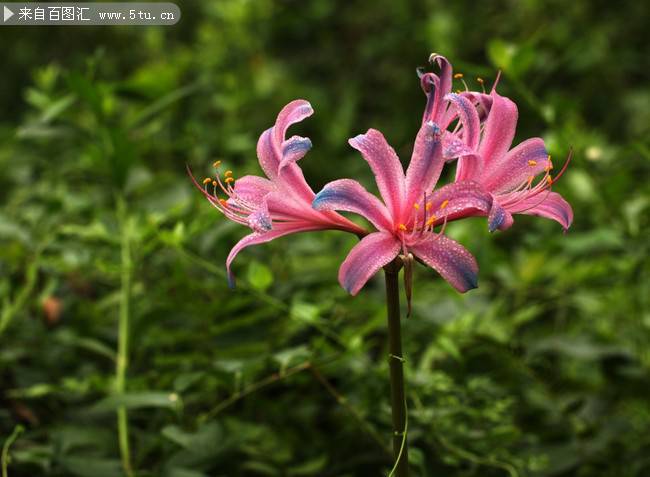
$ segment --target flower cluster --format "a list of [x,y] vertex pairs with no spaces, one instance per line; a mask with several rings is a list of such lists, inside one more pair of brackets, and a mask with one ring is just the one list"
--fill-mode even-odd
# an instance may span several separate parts
[[[308,101],[296,100],[284,107],[273,126],[261,135],[257,148],[258,159],[266,177],[248,176],[235,180],[230,171],[205,179],[202,186],[195,182],[213,206],[230,219],[250,227],[253,231],[234,246],[227,259],[228,274],[232,280],[231,263],[242,248],[292,233],[330,229],[352,232],[361,238],[339,268],[339,283],[354,296],[378,270],[400,256],[406,265],[417,259],[434,269],[458,291],[464,292],[477,286],[478,266],[474,257],[460,244],[444,235],[447,223],[466,217],[486,216],[489,231],[505,230],[513,224],[513,214],[536,215],[556,220],[566,231],[573,221],[572,207],[552,187],[565,170],[569,160],[554,178],[551,174],[553,164],[541,137],[528,139],[512,148],[518,115],[515,103],[496,92],[496,82],[490,93],[469,90],[452,92],[453,78],[462,80],[462,74],[453,75],[451,64],[444,57],[433,54],[429,60],[440,72],[420,72],[420,82],[427,99],[422,121],[406,173],[395,152],[380,132],[372,129],[349,140],[349,144],[360,153],[374,174],[381,199],[368,192],[358,181],[342,178],[328,184],[316,195],[308,185],[297,162],[311,147],[310,139],[297,136],[286,138],[287,127],[313,114]],[[436,189],[444,165],[453,160],[456,164],[455,181]],[[364,217],[374,228],[368,231],[336,212],[350,212]]]

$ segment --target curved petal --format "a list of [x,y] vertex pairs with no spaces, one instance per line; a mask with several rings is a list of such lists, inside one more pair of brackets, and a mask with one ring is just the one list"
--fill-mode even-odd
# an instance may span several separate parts
[[473,151],[478,146],[480,137],[480,122],[477,110],[468,98],[460,94],[450,93],[445,96],[445,99],[450,102],[453,107],[457,112],[458,117],[462,127],[462,135],[465,145]]
[[482,158],[476,154],[467,154],[458,158],[455,179],[454,181],[481,180],[480,176],[483,169]]
[[352,295],[356,295],[371,277],[382,267],[387,264],[396,257],[400,249],[401,245],[394,235],[384,232],[375,232],[366,236],[351,250],[339,269],[338,279],[342,287]]
[[317,210],[335,210],[351,212],[358,214],[364,217],[380,230],[390,231],[393,226],[389,213],[384,205],[378,198],[371,194],[360,184],[356,181],[348,179],[342,179],[329,183],[317,194],[312,203],[312,207]]
[[494,90],[491,92],[492,102],[486,122],[485,129],[478,151],[484,162],[486,169],[493,162],[498,160],[505,155],[512,143],[514,137],[518,115],[517,107],[514,102],[505,97],[498,95]]
[[272,180],[276,180],[280,162],[280,157],[277,153],[273,145],[274,127],[271,127],[263,132],[258,139],[257,148],[257,154],[259,163],[266,176]]
[[573,221],[573,211],[570,205],[559,193],[553,192],[543,192],[533,197],[522,200],[515,205],[507,208],[511,213],[515,213],[538,216],[548,218],[556,221],[563,227],[565,231],[570,227]]
[[247,224],[254,232],[259,233],[263,233],[271,231],[273,227],[272,224],[272,220],[269,212],[268,207],[264,200],[261,205],[254,211],[248,215],[247,220]]
[[231,250],[226,261],[226,268],[229,285],[232,289],[235,285],[234,275],[231,270],[231,265],[234,260],[240,251],[249,246],[265,243],[285,235],[296,233],[323,229],[324,227],[313,224],[306,223],[298,224],[279,224],[271,231],[263,233],[252,233],[242,238]]
[[282,158],[279,165],[279,171],[280,171],[287,166],[295,163],[303,157],[312,147],[311,139],[299,136],[293,136],[282,143]]
[[488,228],[489,232],[493,232],[498,229],[499,230],[505,230],[510,227],[513,223],[513,218],[510,212],[509,212],[503,207],[495,200],[493,200],[492,206],[490,209],[488,216]]
[[435,92],[435,96],[434,107],[431,118],[434,122],[441,123],[441,116],[445,113],[444,108],[441,107],[442,99],[451,92],[452,86],[452,67],[449,61],[443,56],[436,54],[432,54],[429,60],[432,64],[437,63],[440,69],[439,80],[438,87]]
[[394,221],[398,221],[401,215],[402,207],[405,196],[405,178],[402,166],[394,150],[386,141],[382,133],[374,129],[369,129],[366,134],[362,134],[348,140],[351,146],[361,152],[362,156],[369,164],[375,176],[379,191],[392,216]]
[[484,216],[488,214],[492,205],[493,200],[491,195],[478,183],[471,181],[461,181],[449,184],[437,190],[433,193],[428,201],[429,206],[429,213],[437,217],[436,224],[443,222],[445,218],[449,221],[472,216]]
[[300,122],[304,119],[312,115],[314,111],[311,105],[308,101],[301,99],[290,101],[278,114],[274,128],[274,141],[278,148],[278,153],[281,153],[279,147],[284,140],[288,128],[293,124]]
[[251,175],[246,175],[236,180],[234,184],[234,191],[236,196],[253,205],[260,205],[265,196],[274,190],[273,183],[267,179],[262,177]]
[[440,80],[436,74],[428,72],[420,75],[420,80],[421,86],[427,98],[422,120],[423,123],[433,120],[434,114],[437,108],[436,98],[437,98],[436,94],[439,90]]
[[408,248],[425,263],[434,269],[459,292],[463,293],[478,286],[478,265],[472,254],[457,242],[443,235],[433,234],[428,234],[423,239]]
[[407,193],[406,204],[411,204],[419,202],[424,192],[432,190],[439,178],[444,164],[444,159],[442,156],[440,136],[441,132],[439,127],[434,123],[429,121],[423,124],[417,135],[411,160],[406,173],[406,181],[405,185]]
[[[294,100],[285,106],[279,113],[274,126],[268,129],[260,136],[257,146],[257,153],[260,165],[268,178],[275,182],[289,193],[294,194],[309,203],[313,197],[313,192],[305,180],[301,170],[295,162],[297,158],[293,155],[293,160],[286,162],[280,178],[280,168],[283,157],[283,151],[284,137],[289,126],[313,114],[313,110],[309,102],[302,100]],[[304,140],[301,144],[304,150],[305,144]]]
[[494,161],[486,171],[482,183],[491,191],[497,193],[506,193],[518,187],[524,182],[544,171],[549,164],[548,155],[544,142],[541,138],[530,138],[521,143],[511,150],[501,159]]
[[458,136],[447,131],[443,133],[442,145],[444,158],[447,162],[456,158],[460,158],[468,156],[476,156],[475,150],[468,147]]

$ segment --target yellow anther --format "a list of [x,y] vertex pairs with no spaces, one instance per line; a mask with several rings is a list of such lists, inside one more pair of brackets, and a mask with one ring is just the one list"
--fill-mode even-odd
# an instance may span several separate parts
[[236,180],[232,177],[226,177],[224,181],[227,184],[234,182]]
[[221,165],[221,162],[222,161],[218,160],[213,163],[213,167],[217,168],[218,167]]
[[476,80],[479,84],[483,84],[484,82],[483,78],[479,77],[477,77]]
[[461,94],[462,92],[462,90],[458,89],[456,90],[456,94]]
[[217,181],[215,180],[212,181],[212,186],[215,187],[217,186]]
[[418,203],[414,203],[413,206],[416,210],[419,210],[420,209],[420,205]]
[[433,215],[427,220],[426,225],[426,226],[430,226],[434,224],[434,223],[437,219],[438,218],[434,215]]
[[444,200],[440,206],[440,210],[442,210],[447,207],[447,206],[449,202],[449,200]]
[[464,75],[461,73],[457,73],[453,75],[454,79],[459,79],[463,78]]
[[431,203],[427,203],[425,209],[426,207],[427,212],[428,211],[432,208],[432,204]]
[[398,227],[398,229],[402,231],[406,231],[407,229],[405,225],[403,224],[399,224]]
[[537,165],[537,161],[533,160],[528,160],[528,165],[531,166],[535,166]]
[[553,181],[552,177],[549,174],[546,178],[547,183],[549,186],[552,185]]
[[228,205],[227,200],[226,200],[222,198],[220,200],[219,198],[219,203],[224,206],[227,206]]
[[212,179],[208,177],[206,177],[203,181],[203,185],[207,185],[208,183],[212,182],[213,179]]
[[227,170],[224,175],[226,178],[232,176],[233,172],[231,170]]

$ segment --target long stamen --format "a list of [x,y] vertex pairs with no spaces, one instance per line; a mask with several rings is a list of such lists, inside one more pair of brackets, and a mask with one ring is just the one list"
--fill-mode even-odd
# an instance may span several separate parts
[[[453,75],[454,79],[459,79],[462,83],[464,85],[466,93],[468,90],[469,92],[469,88],[467,84],[464,79],[464,75],[461,73],[457,73]],[[459,92],[461,91],[459,90],[458,90]]]
[[481,86],[483,93],[486,94],[486,92],[483,78],[479,77],[477,77],[476,80]]

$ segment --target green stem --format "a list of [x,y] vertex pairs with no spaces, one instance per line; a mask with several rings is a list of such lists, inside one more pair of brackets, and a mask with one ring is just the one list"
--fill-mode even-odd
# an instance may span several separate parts
[[[118,214],[120,222],[121,236],[121,284],[118,329],[118,345],[116,365],[115,392],[119,395],[124,394],[126,389],[126,374],[128,366],[130,298],[131,286],[131,273],[132,267],[130,245],[130,229],[124,200],[120,198],[118,202]],[[131,463],[127,409],[121,405],[117,410],[118,439],[122,464],[125,474],[129,477],[134,475]]]
[[24,430],[23,425],[17,425],[14,429],[12,433],[7,439],[4,444],[2,448],[1,459],[2,473],[2,477],[8,477],[8,466],[10,462],[10,457],[9,450],[11,446],[17,439]]
[[393,450],[395,458],[395,476],[400,477],[408,477],[409,473],[408,462],[408,448],[406,434],[406,408],[402,350],[398,275],[400,267],[399,259],[397,259],[384,267],[386,287],[386,294],[388,325],[390,378],[391,388],[391,399],[393,430]]

